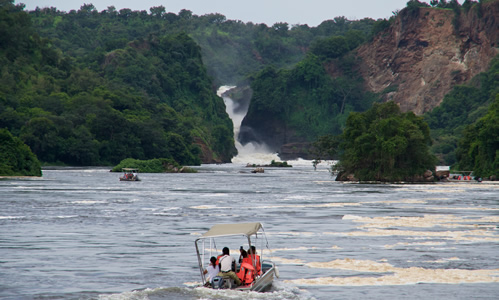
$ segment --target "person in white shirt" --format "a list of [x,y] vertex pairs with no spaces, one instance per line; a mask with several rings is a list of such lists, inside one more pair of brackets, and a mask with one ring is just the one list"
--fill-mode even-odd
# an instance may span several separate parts
[[204,270],[204,274],[208,274],[206,279],[209,284],[211,281],[220,271],[219,265],[217,265],[217,260],[214,256],[210,258],[210,263],[208,267]]
[[240,286],[241,282],[234,271],[235,271],[235,259],[231,256],[230,255],[230,251],[228,247],[224,247],[222,251],[223,255],[218,260],[220,268],[220,273],[219,271],[218,276],[220,276],[224,278],[229,278],[233,279],[236,284]]

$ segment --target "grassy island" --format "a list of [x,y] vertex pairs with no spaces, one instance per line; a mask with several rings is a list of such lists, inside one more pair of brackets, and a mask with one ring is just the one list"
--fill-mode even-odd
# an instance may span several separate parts
[[141,173],[196,173],[197,171],[195,169],[179,165],[175,160],[163,158],[147,160],[140,160],[129,158],[123,160],[116,166],[110,172],[121,172],[123,168],[138,168]]

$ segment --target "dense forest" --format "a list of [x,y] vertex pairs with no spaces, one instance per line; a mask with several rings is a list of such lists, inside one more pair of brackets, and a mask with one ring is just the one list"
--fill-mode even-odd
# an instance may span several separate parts
[[375,104],[368,110],[362,113],[351,113],[347,120],[346,127],[342,135],[343,145],[343,151],[341,155],[339,164],[334,166],[346,175],[353,174],[358,181],[408,181],[412,182],[425,180],[423,175],[428,170],[434,170],[437,158],[428,151],[431,140],[429,127],[422,117],[418,117],[412,112],[402,113],[397,105],[393,101],[382,104]]
[[[5,2],[0,8],[0,63],[2,75],[0,82],[0,128],[6,128],[30,147],[43,163],[78,165],[112,165],[128,157],[139,159],[172,158],[182,164],[191,165],[200,164],[203,153],[201,147],[208,148],[210,157],[203,157],[208,161],[228,162],[236,152],[232,134],[232,123],[225,111],[223,101],[212,91],[212,84],[203,64],[199,46],[185,33],[153,34],[109,48],[107,52],[98,49],[93,52],[76,53],[58,46],[58,41],[74,45],[74,41],[62,41],[35,31],[30,15],[23,11],[23,6]],[[96,37],[91,31],[86,33],[86,26],[73,33],[72,38]],[[81,20],[86,20],[86,10],[82,9],[76,16]],[[88,40],[81,40],[81,45],[93,44]]]
[[[468,126],[476,122],[487,113],[491,104],[499,97],[499,55],[492,60],[488,71],[478,75],[468,85],[461,85],[454,87],[452,91],[445,96],[441,105],[425,115],[425,119],[428,123],[432,131],[431,133],[434,140],[432,151],[440,156],[441,161],[445,164],[450,165],[455,165],[458,161],[456,154],[459,140],[463,137],[463,130]],[[499,149],[499,147],[496,140],[496,149]]]
[[128,157],[139,159],[172,158],[182,164],[193,165],[202,162],[228,162],[236,153],[232,132],[232,124],[225,111],[222,99],[215,95],[216,85],[245,82],[252,73],[270,65],[281,67],[292,66],[303,58],[310,44],[334,34],[354,33],[363,36],[369,35],[374,20],[368,19],[353,22],[341,17],[326,21],[316,28],[303,25],[290,26],[284,22],[271,26],[228,20],[221,14],[197,16],[184,9],[177,14],[166,13],[164,6],[150,7],[150,12],[126,9],[116,10],[112,5],[99,13],[92,4],[84,4],[78,11],[63,12],[53,8],[38,8],[26,13],[22,4],[15,5],[9,0],[2,0],[0,29],[1,34],[0,128],[5,128],[28,145],[43,163],[78,165],[105,165],[114,164]]
[[49,8],[39,8],[29,12],[34,27],[40,35],[49,38],[54,45],[68,55],[75,58],[77,62],[86,66],[90,64],[95,70],[99,70],[99,65],[103,63],[107,52],[125,47],[130,41],[144,39],[151,35],[173,34],[186,33],[200,45],[204,62],[215,85],[239,84],[251,74],[271,64],[278,68],[291,66],[303,58],[312,42],[332,36],[345,34],[350,31],[359,32],[363,35],[369,35],[375,21],[367,18],[357,21],[350,21],[343,17],[338,17],[325,21],[315,28],[304,25],[290,25],[286,23],[277,23],[269,27],[264,24],[245,23],[235,20],[227,20],[225,16],[217,13],[199,16],[186,9],[181,10],[178,14],[167,13],[164,6],[151,7],[148,11],[134,11],[125,8],[118,11],[113,5],[99,13],[92,4],[83,4],[80,9],[62,12],[53,7]]
[[[346,127],[347,119],[351,112],[363,112],[380,100],[379,95],[368,92],[358,68],[363,63],[354,55],[357,47],[388,28],[397,14],[388,20],[364,19],[352,22],[341,16],[325,21],[316,27],[298,24],[277,23],[271,26],[231,20],[220,14],[196,15],[185,9],[176,14],[167,12],[164,6],[152,7],[147,11],[117,10],[113,5],[100,12],[91,4],[84,4],[77,10],[62,12],[53,7],[25,11],[22,4],[14,5],[12,0],[0,0],[0,126],[29,146],[41,162],[51,164],[84,165],[113,165],[125,158],[144,159],[173,159],[180,164],[193,165],[203,162],[228,162],[236,154],[231,120],[227,116],[223,100],[215,95],[219,85],[251,85],[253,95],[246,120],[252,119],[269,130],[282,130],[301,141],[312,142],[325,135],[340,135]],[[456,87],[444,100],[441,106],[425,116],[435,142],[431,149],[439,158],[441,163],[453,164],[471,155],[463,149],[472,142],[460,142],[462,135],[486,129],[495,110],[489,105],[496,99],[498,63],[494,59],[488,72],[476,77],[470,85]],[[434,7],[459,11],[481,3],[466,0],[461,7],[457,1],[431,1]],[[429,5],[411,0],[406,4],[410,10]],[[242,135],[242,140],[255,138]]]
[[0,129],[0,176],[40,176],[42,175],[40,163],[29,147],[20,140],[19,138],[12,136],[12,134],[5,129]]

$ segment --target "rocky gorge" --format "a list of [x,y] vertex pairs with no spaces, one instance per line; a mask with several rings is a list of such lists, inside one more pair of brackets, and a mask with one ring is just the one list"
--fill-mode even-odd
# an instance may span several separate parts
[[[417,116],[431,111],[442,103],[444,96],[452,90],[456,85],[467,84],[477,75],[487,70],[491,61],[499,52],[499,1],[478,4],[468,9],[455,10],[425,7],[403,9],[390,20],[390,25],[367,42],[350,52],[349,56],[354,56],[356,70],[361,76],[365,90],[374,93],[383,101],[395,101],[403,112],[413,111]],[[254,140],[266,143],[280,155],[281,159],[291,159],[299,157],[312,159],[310,142],[318,137],[305,136],[297,134],[297,130],[284,120],[275,117],[270,113],[262,111],[257,115],[247,115],[243,121],[239,138],[242,143]],[[333,80],[342,75],[343,58],[339,57],[323,64],[326,71]],[[325,120],[314,120],[312,116],[309,122],[322,122]]]

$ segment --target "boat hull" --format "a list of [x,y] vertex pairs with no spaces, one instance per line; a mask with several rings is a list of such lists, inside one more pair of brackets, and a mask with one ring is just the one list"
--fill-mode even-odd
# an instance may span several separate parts
[[[270,261],[266,261],[262,263],[264,274],[255,279],[254,283],[252,285],[242,286],[236,286],[234,282],[229,278],[225,278],[223,279],[229,281],[224,284],[222,289],[228,289],[244,291],[248,291],[265,292],[271,289],[274,279],[276,275],[276,268],[274,263]],[[207,286],[211,288],[210,284]]]
[[138,178],[131,179],[120,177],[120,179],[119,177],[120,181],[140,181],[140,179]]

